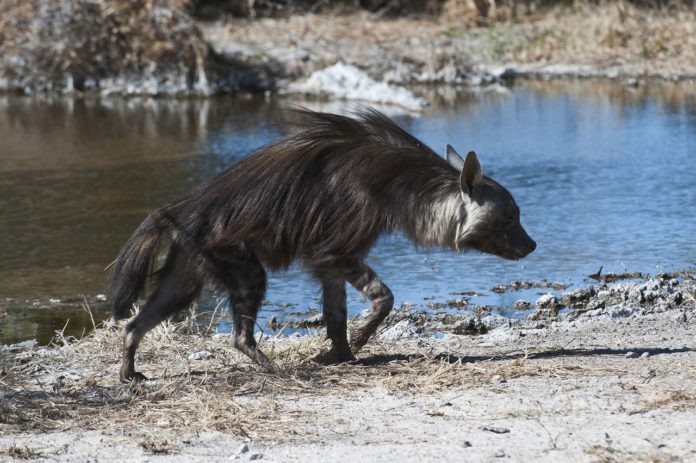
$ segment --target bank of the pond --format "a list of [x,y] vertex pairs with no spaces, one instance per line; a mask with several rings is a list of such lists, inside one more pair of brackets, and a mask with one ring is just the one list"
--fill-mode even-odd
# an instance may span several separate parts
[[696,348],[693,335],[696,324],[696,284],[690,272],[675,276],[588,286],[566,296],[572,310],[560,314],[552,306],[532,317],[489,324],[483,335],[461,335],[453,329],[469,319],[398,312],[360,354],[358,363],[326,367],[314,364],[309,359],[328,346],[322,335],[265,337],[259,342],[276,364],[272,371],[259,369],[231,347],[230,335],[215,334],[193,319],[157,327],[142,344],[138,356],[139,366],[151,379],[141,384],[118,384],[120,336],[116,327],[100,329],[81,340],[52,347],[17,346],[0,350],[0,421],[0,455],[9,460],[44,459],[48,461],[103,460],[113,456],[132,461],[220,461],[226,460],[301,461],[330,460],[353,461],[493,460],[498,458],[521,461],[695,461],[696,440],[692,431],[696,416]]
[[[85,2],[33,0],[29,2],[4,2],[0,26],[0,90],[27,93],[78,93],[166,95],[204,95],[245,92],[292,91],[346,98],[346,87],[355,87],[352,98],[370,99],[369,83],[397,86],[425,83],[484,85],[516,77],[603,77],[627,79],[632,86],[646,79],[696,79],[696,12],[684,4],[676,7],[640,8],[629,2],[572,2],[572,7],[563,2],[549,8],[511,12],[504,3],[484,18],[471,2],[453,0],[432,3],[439,7],[415,13],[406,8],[395,16],[386,16],[384,8],[370,11],[357,6],[334,9],[298,8],[268,17],[243,18],[197,14],[190,1],[162,0],[142,3]],[[313,74],[336,65],[354,66],[366,76],[341,73],[334,84],[344,87],[340,96],[331,91],[331,84],[307,85]],[[376,92],[382,100],[391,89]],[[415,109],[410,99],[407,108]]]

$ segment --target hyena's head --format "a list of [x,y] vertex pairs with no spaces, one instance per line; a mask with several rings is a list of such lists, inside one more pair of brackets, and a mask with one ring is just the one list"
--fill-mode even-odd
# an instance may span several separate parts
[[472,248],[509,259],[520,259],[526,256],[536,248],[536,243],[527,233],[520,223],[520,211],[512,195],[502,186],[490,178],[482,175],[481,166],[474,151],[467,153],[466,159],[462,159],[452,146],[447,145],[447,161],[460,172],[460,189],[465,211],[457,228],[455,243],[457,249]]

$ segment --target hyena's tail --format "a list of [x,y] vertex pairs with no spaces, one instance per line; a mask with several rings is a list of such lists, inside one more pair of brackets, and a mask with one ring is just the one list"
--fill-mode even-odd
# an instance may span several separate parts
[[160,237],[167,227],[162,224],[156,212],[147,217],[135,231],[121,250],[112,268],[110,278],[110,291],[113,308],[113,319],[118,320],[126,318],[130,315],[131,308],[142,292],[146,281],[151,272],[152,265],[160,245]]

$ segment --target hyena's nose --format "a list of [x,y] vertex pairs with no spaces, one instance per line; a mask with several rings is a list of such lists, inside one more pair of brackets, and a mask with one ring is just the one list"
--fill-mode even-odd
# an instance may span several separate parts
[[530,247],[530,253],[534,251],[536,249],[537,245],[535,241],[533,240],[531,240]]

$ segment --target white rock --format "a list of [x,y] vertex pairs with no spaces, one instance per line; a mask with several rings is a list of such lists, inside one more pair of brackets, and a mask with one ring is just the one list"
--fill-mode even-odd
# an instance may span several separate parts
[[423,330],[415,324],[416,323],[409,319],[404,319],[386,329],[379,334],[379,339],[387,341],[392,341],[403,338],[410,338],[419,335]]
[[212,352],[205,350],[201,351],[200,351],[192,353],[188,356],[188,359],[192,361],[203,360],[208,360],[215,356]]
[[28,340],[22,342],[9,345],[1,345],[0,350],[4,350],[17,351],[27,349],[35,348],[38,344],[37,340],[32,339]]
[[536,302],[536,306],[540,308],[549,307],[553,306],[557,304],[557,300],[555,295],[551,293],[547,293],[539,297]]
[[339,62],[329,67],[314,72],[305,82],[290,85],[290,91],[299,93],[320,94],[346,100],[353,100],[396,105],[412,111],[421,111],[427,104],[422,98],[418,97],[406,88],[376,81],[355,66]]
[[617,304],[617,305],[610,307],[608,310],[609,315],[613,318],[620,318],[629,317],[635,314],[635,310],[631,308],[621,304]]

